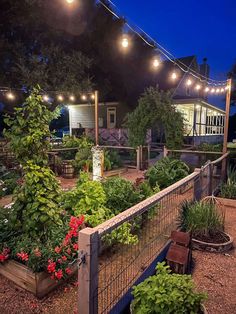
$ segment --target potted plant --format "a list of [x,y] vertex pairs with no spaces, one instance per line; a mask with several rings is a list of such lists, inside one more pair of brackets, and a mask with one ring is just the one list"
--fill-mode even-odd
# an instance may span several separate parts
[[190,232],[192,236],[192,242],[193,248],[215,252],[223,252],[227,251],[231,249],[233,245],[233,241],[232,237],[224,232],[225,213],[224,209],[215,197],[208,197],[200,202],[187,202],[183,204],[180,214],[180,227],[183,231]]
[[170,268],[163,263],[159,263],[156,268],[157,271],[155,275],[148,278],[140,284],[134,287],[132,292],[134,299],[131,304],[131,312],[134,314],[146,314],[150,313],[155,314],[176,314],[180,313],[183,314],[194,313],[198,314],[203,313],[207,313],[203,303],[207,298],[206,294],[196,292],[193,281],[190,275],[171,274]]

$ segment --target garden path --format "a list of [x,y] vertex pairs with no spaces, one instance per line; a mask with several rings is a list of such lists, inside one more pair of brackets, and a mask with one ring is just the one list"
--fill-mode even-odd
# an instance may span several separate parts
[[[232,314],[236,314],[236,248],[226,254],[208,253],[206,252],[194,251],[193,254],[195,265],[193,276],[195,282],[200,290],[208,293],[208,301],[205,303],[209,314],[224,314],[222,313]],[[231,208],[227,207],[226,214],[226,232],[230,234],[234,239],[234,244],[236,240],[236,208]]]

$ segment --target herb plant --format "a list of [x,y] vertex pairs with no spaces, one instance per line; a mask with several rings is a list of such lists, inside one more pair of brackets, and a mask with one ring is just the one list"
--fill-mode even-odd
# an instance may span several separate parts
[[195,314],[201,314],[201,304],[206,298],[205,294],[196,292],[192,278],[188,275],[171,274],[170,272],[169,266],[165,266],[165,263],[159,263],[156,268],[157,271],[155,275],[148,278],[143,282],[134,288],[132,293],[134,297],[132,304],[132,314],[188,314],[190,313]]
[[146,176],[152,188],[153,188],[158,184],[161,189],[163,189],[173,184],[188,175],[189,171],[189,167],[183,162],[180,160],[174,159],[167,157],[165,157],[159,161],[147,171]]

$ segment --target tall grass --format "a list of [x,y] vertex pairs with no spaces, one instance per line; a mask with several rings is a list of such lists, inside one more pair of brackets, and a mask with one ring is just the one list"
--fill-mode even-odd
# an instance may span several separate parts
[[224,231],[224,216],[218,212],[214,204],[210,203],[205,203],[199,202],[189,203],[187,202],[183,204],[182,209],[180,215],[180,226],[184,231],[191,232],[194,237],[205,236],[203,237],[208,237],[212,236],[220,231]]
[[236,199],[236,168],[234,167],[228,167],[227,172],[227,182],[223,184],[222,184],[221,188],[221,192],[220,193],[221,197],[226,198],[232,199]]

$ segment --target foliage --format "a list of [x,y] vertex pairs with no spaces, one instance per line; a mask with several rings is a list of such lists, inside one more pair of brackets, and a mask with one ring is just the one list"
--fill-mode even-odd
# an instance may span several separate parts
[[198,202],[190,203],[187,202],[183,204],[180,214],[180,227],[185,231],[191,232],[194,237],[209,237],[213,236],[219,232],[224,230],[224,220],[223,216],[219,213],[217,211],[215,204],[202,202]]
[[145,144],[146,137],[148,129],[157,128],[161,129],[163,128],[165,132],[166,142],[168,148],[173,149],[181,148],[183,143],[183,139],[184,121],[182,115],[175,108],[173,104],[170,92],[161,91],[157,88],[150,87],[145,91],[143,95],[139,98],[138,105],[135,110],[127,115],[127,119],[126,126],[129,131],[129,140],[130,144],[134,147]]
[[195,288],[194,283],[190,275],[170,274],[169,266],[165,266],[165,263],[159,263],[156,268],[157,271],[155,275],[148,278],[143,282],[137,286],[133,288],[134,299],[132,303],[132,309],[134,314],[156,314],[154,313],[163,314],[190,314],[188,313],[199,314],[201,311],[201,304],[206,298],[205,294],[194,292]]
[[103,186],[106,196],[107,200],[106,202],[106,206],[114,211],[115,214],[122,212],[127,209],[138,203],[141,199],[140,193],[136,192],[131,182],[125,179],[118,177],[112,177],[103,182]]
[[[65,209],[72,210],[73,215],[77,216],[82,214],[85,218],[86,225],[90,227],[94,227],[110,219],[115,215],[115,211],[108,208],[107,205],[107,200],[105,192],[101,183],[96,181],[90,181],[87,173],[80,173],[80,179],[78,180],[76,188],[64,194],[62,198],[62,202]],[[126,223],[114,231],[108,236],[106,236],[106,241],[109,245],[115,241],[121,242],[125,244],[136,243],[137,237],[131,234],[131,228],[130,224]]]
[[18,184],[18,179],[19,181],[20,175],[15,171],[9,171],[0,176],[0,197],[8,195],[11,195],[14,191]]
[[189,171],[188,167],[185,163],[180,160],[174,159],[168,158],[170,157],[165,157],[159,161],[147,171],[146,176],[152,188],[153,188],[158,184],[161,189],[165,188],[173,184],[188,175]]
[[40,239],[32,239],[28,234],[22,234],[12,237],[0,245],[0,262],[3,262],[10,258],[14,259],[26,265],[35,272],[46,271],[50,273],[52,279],[60,280],[65,278],[72,273],[71,265],[75,262],[77,262],[78,243],[78,232],[83,225],[84,217],[71,217],[65,216],[63,225],[54,229],[49,239],[45,242],[40,241]]
[[48,237],[50,229],[51,229],[55,226],[61,225],[61,220],[60,216],[61,210],[59,203],[61,191],[58,182],[53,173],[48,167],[43,167],[36,165],[29,161],[24,169],[25,173],[22,184],[16,189],[14,199],[13,211],[9,221],[15,230],[22,229],[26,234],[30,234],[32,238],[43,237]]
[[232,199],[236,199],[236,168],[229,167],[227,170],[227,182],[222,184],[220,193],[221,197],[226,198]]
[[205,143],[201,143],[198,147],[197,149],[201,151],[205,151],[209,152],[207,151],[214,152],[222,152],[223,146],[222,144],[215,144]]
[[50,146],[49,142],[50,134],[49,125],[52,120],[57,116],[57,112],[53,112],[48,109],[48,105],[44,102],[40,93],[40,88],[34,88],[30,96],[26,100],[22,107],[15,109],[15,113],[13,117],[8,116],[5,120],[5,122],[9,128],[4,133],[5,137],[10,141],[10,146],[16,158],[21,165],[26,167],[26,163],[30,160],[38,165],[45,166],[48,161],[48,157],[47,152]]

